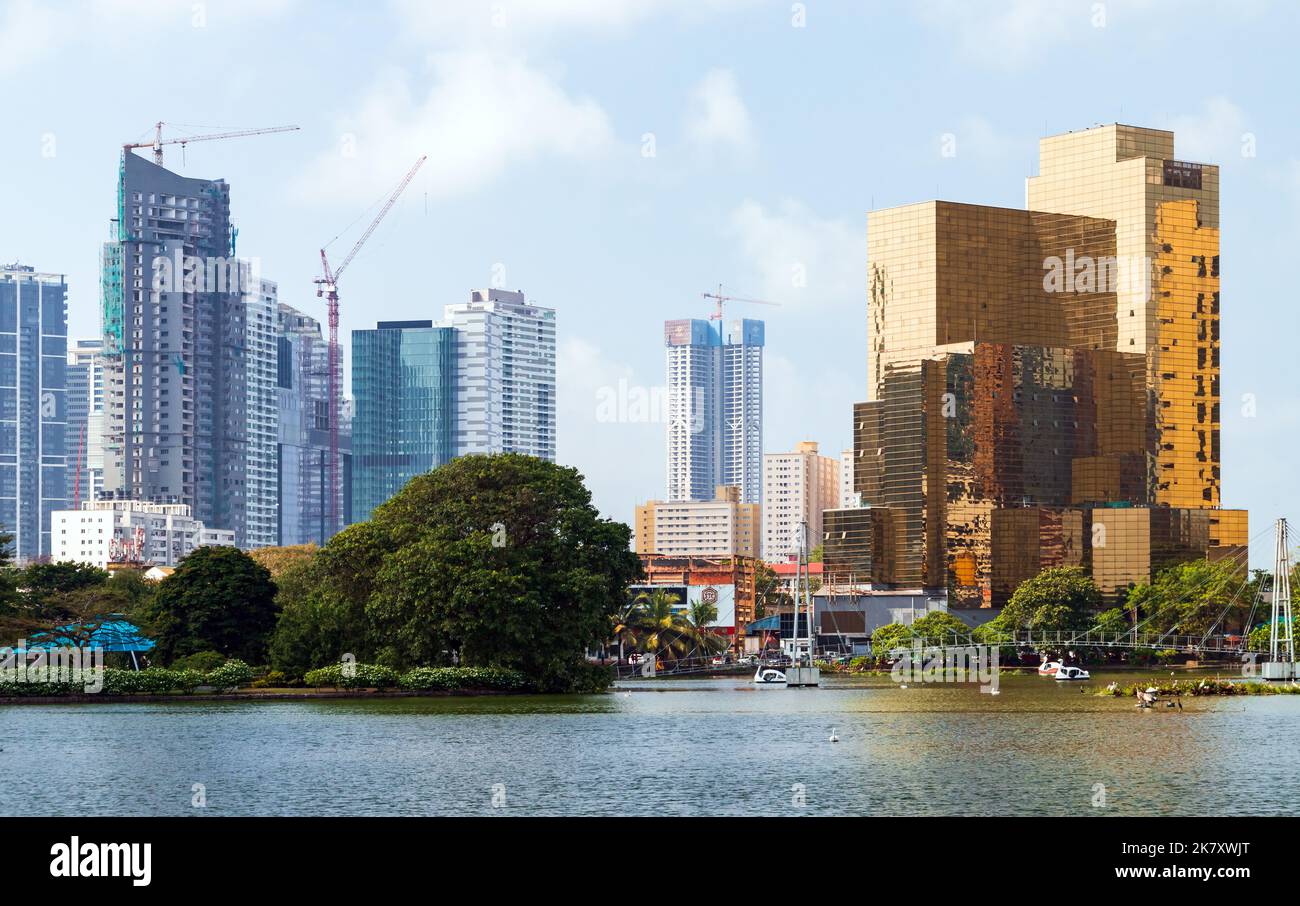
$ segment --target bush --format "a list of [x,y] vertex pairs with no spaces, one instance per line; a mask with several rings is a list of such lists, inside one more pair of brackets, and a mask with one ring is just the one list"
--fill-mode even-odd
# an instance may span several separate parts
[[[141,671],[113,668],[104,668],[101,694],[110,695],[164,694],[174,693],[191,694],[200,686],[208,685],[223,689],[231,689],[249,682],[252,678],[252,670],[240,660],[229,660],[210,673],[188,668],[176,669],[153,667]],[[61,696],[87,694],[86,687],[95,678],[90,671],[72,675],[71,681],[30,682],[0,681],[0,696]]]
[[239,659],[229,659],[222,666],[209,672],[205,677],[206,684],[224,690],[228,689],[232,690],[239,686],[250,683],[253,678],[253,672],[250,666]]
[[401,677],[399,684],[402,689],[424,691],[470,689],[505,691],[526,691],[530,686],[529,680],[521,672],[503,668],[485,667],[421,667],[412,669]]
[[277,670],[271,670],[263,676],[259,677],[252,682],[250,686],[257,689],[276,688],[290,688],[303,685],[301,680],[288,677],[284,672]]
[[368,688],[384,689],[396,686],[399,678],[397,672],[387,667],[372,664],[351,663],[332,665],[307,672],[304,678],[305,685],[317,688],[327,687],[351,689]]
[[172,670],[195,670],[205,673],[219,669],[226,663],[226,657],[216,651],[206,650],[178,658],[170,664]]

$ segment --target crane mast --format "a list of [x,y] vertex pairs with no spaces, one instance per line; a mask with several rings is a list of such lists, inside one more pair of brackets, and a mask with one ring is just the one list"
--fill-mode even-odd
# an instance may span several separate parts
[[338,279],[398,200],[428,156],[423,154],[414,164],[394,190],[369,226],[336,269],[332,269],[324,247],[320,251],[322,276],[315,279],[317,296],[325,296],[327,300],[327,321],[329,329],[328,362],[328,408],[330,451],[328,469],[330,532],[338,527],[339,498],[341,491],[339,476],[339,436],[338,432],[341,391],[341,352],[338,339],[339,313]]

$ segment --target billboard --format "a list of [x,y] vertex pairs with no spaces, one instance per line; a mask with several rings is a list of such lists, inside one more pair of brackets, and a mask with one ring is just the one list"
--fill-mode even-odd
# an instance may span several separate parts
[[736,624],[735,589],[733,584],[687,585],[674,584],[668,585],[650,585],[642,584],[629,586],[628,593],[630,603],[642,592],[652,593],[656,590],[662,590],[674,597],[673,611],[677,613],[689,614],[690,606],[697,603],[710,603],[717,609],[717,618],[705,626],[734,633]]
[[717,609],[717,618],[706,625],[716,628],[724,628],[734,630],[736,623],[735,586],[731,584],[714,584],[710,585],[695,585],[687,586],[687,606],[697,603],[710,603]]

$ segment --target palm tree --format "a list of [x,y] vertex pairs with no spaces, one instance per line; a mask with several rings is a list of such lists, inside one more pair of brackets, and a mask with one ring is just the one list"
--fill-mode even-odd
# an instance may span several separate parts
[[[631,640],[635,647],[658,658],[676,660],[718,650],[714,646],[721,641],[713,633],[701,630],[693,620],[697,612],[692,607],[692,619],[674,608],[680,596],[661,588],[639,593],[628,615],[616,632]],[[716,607],[711,618],[716,620]]]
[[706,654],[716,654],[724,650],[727,646],[725,640],[708,628],[709,624],[716,622],[718,618],[718,609],[715,603],[710,603],[702,600],[691,604],[689,608],[689,618],[697,636],[700,645]]

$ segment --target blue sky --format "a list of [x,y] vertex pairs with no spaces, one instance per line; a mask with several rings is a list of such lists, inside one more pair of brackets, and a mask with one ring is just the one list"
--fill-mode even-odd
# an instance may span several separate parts
[[[1295,279],[1287,273],[1300,246],[1300,123],[1294,91],[1300,80],[1294,49],[1300,6],[1291,2],[859,2],[739,0],[531,0],[309,4],[303,0],[104,0],[80,4],[0,2],[0,87],[6,103],[0,153],[0,258],[68,274],[72,335],[98,331],[97,253],[112,214],[119,145],[146,137],[155,120],[178,124],[172,134],[280,124],[301,125],[296,133],[199,144],[168,152],[168,165],[188,175],[229,179],[241,254],[256,256],[286,302],[324,318],[312,284],[320,245],[350,226],[331,250],[340,255],[420,152],[430,160],[341,283],[343,334],[382,319],[431,317],[494,278],[559,311],[559,460],[581,468],[606,514],[630,520],[634,503],[664,493],[664,427],[657,418],[609,420],[597,414],[601,393],[647,392],[663,383],[662,320],[708,314],[701,292],[715,288],[781,302],[781,308],[734,306],[730,312],[767,320],[766,450],[784,450],[807,438],[833,453],[850,444],[851,403],[866,395],[866,211],[931,198],[1021,207],[1040,136],[1115,121],[1177,130],[1177,156],[1222,164],[1224,505],[1250,508],[1253,535],[1283,513],[1300,518],[1295,452],[1300,445],[1300,398],[1292,366],[1300,340]],[[1266,534],[1251,547],[1256,566],[1272,558]],[[940,154],[945,133],[956,136],[956,156]],[[1243,135],[1253,136],[1255,156],[1242,155]]]

